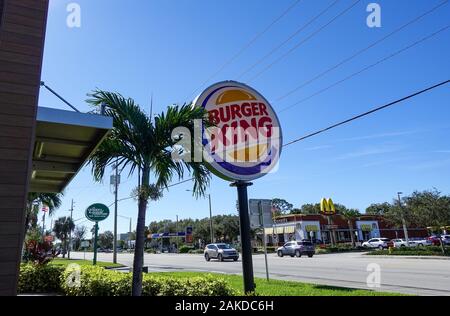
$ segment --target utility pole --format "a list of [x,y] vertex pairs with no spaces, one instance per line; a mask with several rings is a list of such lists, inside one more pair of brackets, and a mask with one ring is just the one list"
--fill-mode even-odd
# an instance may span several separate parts
[[114,200],[115,198],[114,207],[114,231],[113,250],[113,263],[117,264],[117,225],[118,205],[118,185],[120,180],[119,179],[118,165],[118,161],[116,158],[115,169],[115,175],[113,176],[114,180],[113,185],[114,183]]
[[401,196],[402,192],[399,192],[397,193],[398,197],[398,201],[400,209],[401,214],[401,218],[403,227],[404,234],[406,241],[407,247],[409,247],[409,240],[408,233],[406,225],[406,220],[405,222],[403,207],[401,201],[400,194]]
[[[72,244],[72,231],[73,230],[69,229],[69,240],[68,255],[68,259],[70,259],[70,255]],[[73,216],[74,202],[72,198],[71,202],[71,206],[70,213],[71,211],[70,218],[70,219],[73,223]]]

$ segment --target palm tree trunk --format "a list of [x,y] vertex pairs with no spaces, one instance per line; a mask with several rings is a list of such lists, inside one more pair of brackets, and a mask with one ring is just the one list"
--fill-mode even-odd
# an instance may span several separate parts
[[[146,195],[139,193],[138,217],[137,221],[136,234],[135,250],[134,255],[133,270],[132,291],[132,296],[141,296],[142,292],[142,277],[144,249],[145,233],[145,220],[146,212],[148,201]],[[149,168],[144,166],[142,174],[142,187],[147,188],[149,184]]]
[[63,241],[62,239],[62,244],[63,258],[65,258],[66,252],[66,247],[67,247],[65,239],[65,237]]

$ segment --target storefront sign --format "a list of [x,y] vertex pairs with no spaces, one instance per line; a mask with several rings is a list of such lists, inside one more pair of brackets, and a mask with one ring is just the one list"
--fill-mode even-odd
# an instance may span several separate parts
[[204,148],[203,157],[211,171],[223,179],[230,181],[250,181],[261,177],[268,173],[277,165],[281,151],[282,143],[282,137],[280,123],[274,111],[269,103],[262,95],[252,88],[244,84],[233,81],[224,81],[212,85],[199,95],[194,102],[195,106],[203,107],[207,111],[212,127],[202,128],[202,143]]
[[331,198],[327,199],[323,197],[320,203],[320,208],[322,213],[328,215],[332,215],[336,213],[336,210],[333,202]]
[[361,228],[362,231],[368,232],[372,231],[372,225],[368,224],[361,224],[360,228]]
[[93,204],[87,208],[85,214],[87,219],[91,220],[89,221],[97,222],[105,220],[108,217],[110,212],[108,207],[104,204],[96,203],[97,204]]
[[317,225],[306,225],[305,228],[306,231],[309,232],[317,232],[318,230],[318,229]]

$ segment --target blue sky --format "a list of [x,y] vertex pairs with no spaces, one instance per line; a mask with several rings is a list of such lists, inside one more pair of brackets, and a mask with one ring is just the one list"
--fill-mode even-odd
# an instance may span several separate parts
[[[96,88],[119,92],[134,99],[148,112],[152,92],[155,112],[162,112],[167,105],[191,101],[205,81],[294,2],[290,0],[275,1],[247,0],[210,1],[166,0],[155,1],[83,0],[75,1],[81,6],[81,28],[70,28],[66,26],[67,4],[74,1],[51,0],[42,79],[82,111],[90,110],[85,102],[87,93]],[[450,93],[447,85],[382,112],[285,148],[282,154],[278,171],[255,181],[249,192],[249,198],[284,198],[298,207],[302,204],[319,202],[322,197],[331,197],[334,201],[363,211],[372,202],[390,201],[399,190],[407,194],[415,190],[436,188],[450,194],[450,145],[448,139],[450,131]],[[272,104],[276,111],[286,108],[328,86],[444,27],[450,22],[450,3],[443,6],[354,59],[285,98],[279,100],[283,95],[442,2],[435,0],[407,0],[361,1],[345,14],[253,80],[254,76],[354,2],[349,0],[341,0],[322,16],[245,76],[239,79],[260,91]],[[279,113],[285,142],[449,78],[450,70],[450,31],[448,30],[308,100]],[[240,74],[333,2],[329,0],[303,0],[208,83],[229,79],[236,80]],[[209,216],[207,199],[195,200],[187,190],[192,186],[184,183],[169,190],[161,201],[149,203],[147,221],[181,217],[201,218]],[[113,203],[113,195],[106,178],[105,184],[93,183],[90,166],[86,166],[67,188],[63,204],[54,217],[69,215],[70,199],[75,199],[74,219],[83,218],[85,208],[94,202]],[[210,189],[214,214],[235,213],[236,191],[223,180],[214,177]],[[368,28],[366,6],[372,2],[380,3],[382,11],[382,28]],[[67,109],[65,105],[47,91],[41,90],[39,105]],[[119,203],[119,215],[136,218],[137,207],[133,199]],[[128,197],[137,180],[136,176],[127,179],[124,175],[118,197]],[[100,231],[112,230],[113,222],[111,217],[100,224]],[[119,232],[128,231],[128,220],[120,217]]]

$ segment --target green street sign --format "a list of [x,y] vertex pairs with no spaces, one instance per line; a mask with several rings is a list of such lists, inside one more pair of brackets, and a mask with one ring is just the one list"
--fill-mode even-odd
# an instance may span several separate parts
[[85,215],[88,220],[95,222],[103,221],[104,220],[108,217],[110,212],[108,207],[106,205],[98,203],[96,203],[89,206],[86,210]]

